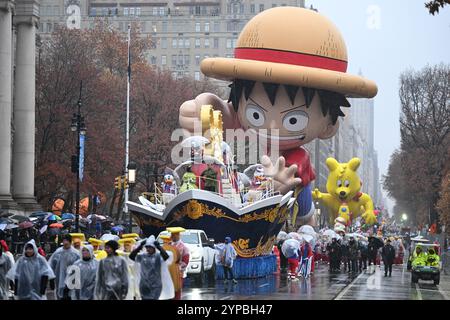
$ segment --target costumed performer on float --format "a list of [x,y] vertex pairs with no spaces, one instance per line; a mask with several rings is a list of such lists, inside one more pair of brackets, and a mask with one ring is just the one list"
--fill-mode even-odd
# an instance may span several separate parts
[[[244,27],[238,39],[233,58],[208,58],[201,61],[201,71],[205,76],[222,80],[231,81],[231,91],[228,100],[224,100],[211,93],[202,93],[193,100],[184,102],[180,107],[179,120],[181,127],[191,132],[198,128],[202,105],[211,105],[222,112],[224,129],[250,129],[257,132],[260,138],[278,141],[279,148],[281,155],[274,165],[268,156],[263,156],[261,162],[265,169],[265,175],[273,178],[275,190],[284,195],[295,188],[296,201],[292,209],[292,222],[294,226],[297,218],[301,218],[300,223],[314,225],[313,215],[314,211],[310,183],[315,177],[308,153],[302,146],[316,139],[329,139],[335,135],[339,126],[338,116],[345,116],[339,107],[351,107],[346,97],[356,97],[373,98],[378,91],[375,82],[347,73],[347,51],[343,37],[334,24],[324,16],[312,10],[295,7],[279,7],[266,10],[253,17]],[[274,154],[278,150],[273,150],[269,153]],[[263,134],[259,129],[266,129]]]

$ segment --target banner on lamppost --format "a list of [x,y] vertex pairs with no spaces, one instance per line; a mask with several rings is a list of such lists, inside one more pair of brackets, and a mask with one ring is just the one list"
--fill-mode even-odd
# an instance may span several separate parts
[[85,137],[84,135],[80,135],[80,142],[79,167],[79,178],[81,182],[83,179],[84,161],[84,153],[85,141]]

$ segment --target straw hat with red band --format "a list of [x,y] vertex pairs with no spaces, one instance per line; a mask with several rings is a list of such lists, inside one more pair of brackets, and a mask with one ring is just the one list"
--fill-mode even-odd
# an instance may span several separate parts
[[223,80],[243,79],[264,82],[294,85],[327,90],[340,93],[350,97],[361,97],[370,98],[375,96],[378,88],[374,82],[359,76],[346,73],[347,69],[347,52],[345,43],[339,31],[333,23],[323,16],[312,10],[294,7],[277,7],[262,12],[251,19],[243,29],[238,39],[235,51],[235,58],[208,58],[203,60],[201,64],[201,70],[206,76]]

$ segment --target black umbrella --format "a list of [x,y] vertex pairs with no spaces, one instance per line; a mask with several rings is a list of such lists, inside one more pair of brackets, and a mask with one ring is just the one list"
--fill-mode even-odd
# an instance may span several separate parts
[[382,239],[372,236],[369,236],[369,242],[371,238],[372,239],[374,239],[371,241],[374,241],[376,247],[380,248],[384,246],[384,243]]

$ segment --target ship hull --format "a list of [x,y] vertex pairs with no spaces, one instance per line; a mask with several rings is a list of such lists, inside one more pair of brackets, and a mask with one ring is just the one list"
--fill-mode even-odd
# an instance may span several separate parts
[[197,229],[204,230],[208,236],[219,242],[223,242],[225,237],[231,237],[238,256],[246,258],[255,257],[271,253],[276,237],[289,216],[290,194],[283,196],[279,195],[258,201],[242,209],[237,209],[223,198],[203,190],[191,190],[178,195],[162,213],[148,207],[132,202],[127,202],[128,207],[134,218],[146,236],[157,235],[168,227],[179,226],[188,229]]

